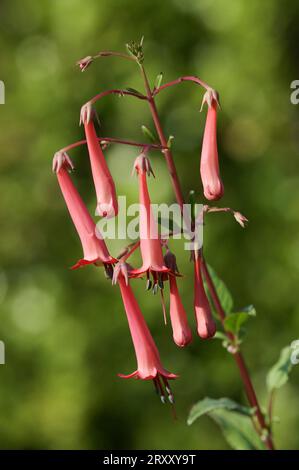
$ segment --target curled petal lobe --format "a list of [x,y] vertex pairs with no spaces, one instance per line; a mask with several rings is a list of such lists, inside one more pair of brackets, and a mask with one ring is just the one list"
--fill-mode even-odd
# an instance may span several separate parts
[[115,285],[117,284],[118,280],[120,275],[122,275],[124,279],[127,286],[128,286],[129,282],[129,273],[132,268],[131,267],[128,263],[120,261],[115,265],[112,280],[112,284]]
[[53,158],[52,167],[52,169],[54,173],[58,173],[63,166],[66,170],[70,171],[74,170],[74,166],[72,161],[67,153],[63,151],[60,151],[56,152]]
[[141,174],[145,173],[148,177],[149,176],[151,175],[155,177],[154,173],[152,169],[150,161],[146,154],[146,151],[145,151],[139,155],[135,160],[133,167],[132,174],[135,170],[137,174]]
[[211,108],[213,104],[213,101],[216,102],[217,106],[220,107],[219,99],[219,95],[217,91],[211,88],[209,88],[204,94],[200,110],[201,112],[203,108],[205,103],[207,104],[209,108]]
[[160,376],[165,378],[166,379],[173,380],[179,377],[177,375],[169,372],[164,369],[159,369],[153,368],[150,374],[144,374],[138,370],[137,370],[130,374],[123,374],[119,373],[118,376],[121,378],[126,379],[133,378],[143,380],[153,380]]
[[88,102],[82,106],[80,112],[80,119],[79,123],[80,127],[82,125],[88,124],[92,119],[96,118],[99,124],[99,118],[94,108],[93,107],[91,102]]

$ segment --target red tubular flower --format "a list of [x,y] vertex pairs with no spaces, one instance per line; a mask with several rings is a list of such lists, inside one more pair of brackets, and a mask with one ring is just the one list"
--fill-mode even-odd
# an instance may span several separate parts
[[[188,345],[192,340],[192,333],[187,320],[187,316],[179,294],[175,275],[169,277],[170,287],[170,316],[173,333],[173,338],[175,343],[180,347],[184,347]],[[165,265],[173,271],[171,272],[178,274],[178,270],[176,262],[176,258],[174,254],[168,249],[164,257]]]
[[94,111],[92,109],[90,102],[81,108],[80,121],[84,126],[87,143],[90,159],[92,174],[97,197],[97,214],[103,217],[111,218],[118,214],[118,206],[115,185],[107,164],[100,144],[98,140],[93,120]]
[[68,171],[74,168],[71,160],[65,152],[57,152],[53,159],[53,170],[57,175],[58,182],[73,222],[80,238],[84,254],[84,258],[79,260],[71,269],[75,269],[81,266],[92,263],[105,266],[115,262],[116,260],[110,256],[105,243],[101,235],[97,230],[95,224],[82,200],[69,175]]
[[209,200],[216,200],[221,198],[224,193],[224,187],[220,176],[217,145],[217,116],[218,96],[215,90],[210,89],[205,93],[202,105],[207,102],[208,106],[207,115],[202,147],[200,167],[200,171],[205,197]]
[[188,324],[187,317],[186,313],[179,294],[176,279],[174,276],[170,276],[169,280],[170,284],[170,315],[174,342],[180,347],[184,347],[188,345],[192,340],[192,335],[191,330]]
[[148,191],[146,176],[154,173],[152,171],[149,160],[146,155],[142,153],[135,159],[134,168],[137,173],[139,181],[139,192],[140,214],[139,228],[140,232],[140,247],[143,263],[142,267],[131,272],[132,277],[139,277],[146,273],[149,280],[149,274],[152,273],[155,286],[161,279],[161,273],[168,273],[171,271],[164,264],[161,242],[159,237],[157,224],[154,218],[153,212],[151,207],[151,203]]
[[145,321],[132,290],[126,279],[122,273],[122,268],[118,272],[118,281],[127,317],[133,343],[137,360],[138,367],[136,371],[128,375],[118,374],[123,378],[132,378],[146,380],[153,380],[157,391],[161,398],[162,402],[165,402],[165,390],[171,404],[174,401],[172,393],[167,380],[178,378],[175,374],[168,372],[162,365],[158,350]]
[[194,267],[194,309],[196,318],[197,326],[197,330],[198,334],[201,338],[206,339],[213,337],[216,332],[216,325],[212,316],[210,305],[204,288],[201,272],[201,259],[199,255],[195,254]]

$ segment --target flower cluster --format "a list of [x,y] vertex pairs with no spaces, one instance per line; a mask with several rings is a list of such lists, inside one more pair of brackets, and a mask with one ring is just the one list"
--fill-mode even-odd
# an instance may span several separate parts
[[[169,312],[174,343],[181,348],[185,347],[193,340],[187,314],[180,296],[179,287],[182,277],[178,270],[175,255],[159,234],[158,224],[153,214],[148,186],[148,177],[154,175],[149,158],[150,145],[143,145],[141,153],[137,157],[133,166],[133,172],[137,174],[139,189],[140,216],[139,225],[140,238],[137,243],[142,259],[141,267],[133,267],[126,262],[132,251],[128,250],[116,258],[111,256],[102,237],[72,181],[70,174],[74,168],[73,164],[66,150],[58,151],[53,158],[53,170],[56,174],[58,182],[69,212],[82,244],[83,256],[73,267],[73,269],[89,264],[103,266],[113,285],[118,286],[123,303],[137,360],[137,370],[129,375],[120,375],[120,377],[152,380],[162,401],[174,402],[174,397],[168,381],[178,377],[164,368],[156,345],[135,297],[131,285],[136,278],[145,278],[147,290],[160,294],[165,315],[164,291],[165,283],[169,284]],[[80,122],[84,127],[92,177],[96,196],[96,215],[106,218],[117,217],[118,211],[116,188],[104,154],[105,149],[97,134],[95,124],[96,114],[90,101],[81,108]],[[209,200],[217,200],[223,196],[223,184],[220,177],[216,136],[216,128],[217,110],[219,105],[218,94],[207,86],[202,103],[208,105],[201,155],[200,172],[204,195]],[[199,338],[206,339],[214,337],[216,327],[202,277],[202,250],[194,250],[191,255],[194,268],[194,314]],[[83,72],[91,63],[93,58],[89,56],[77,63]],[[235,212],[235,219],[241,218]],[[165,146],[160,148],[165,154]]]

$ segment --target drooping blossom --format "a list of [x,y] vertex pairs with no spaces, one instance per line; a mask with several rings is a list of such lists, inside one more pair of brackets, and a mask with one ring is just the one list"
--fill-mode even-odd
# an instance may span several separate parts
[[58,152],[54,155],[53,162],[53,170],[56,174],[64,198],[73,222],[80,238],[83,250],[84,257],[75,264],[72,269],[88,264],[104,265],[108,273],[110,264],[115,262],[116,260],[110,256],[104,240],[98,230],[71,179],[69,174],[69,170],[73,170],[74,166],[69,156],[64,152]]
[[[173,334],[173,338],[175,343],[180,347],[184,347],[188,345],[192,340],[192,333],[190,327],[189,327],[186,313],[180,297],[175,276],[169,276],[170,290],[170,316]],[[178,273],[175,255],[168,249],[164,257],[165,265],[171,269],[174,273]]]
[[204,190],[205,197],[209,200],[216,200],[221,198],[224,193],[224,187],[220,176],[218,155],[217,142],[217,107],[219,106],[218,99],[218,95],[215,90],[209,89],[204,96],[202,106],[207,102],[208,108],[201,153],[200,170],[201,178]]
[[120,289],[123,302],[135,351],[137,362],[137,370],[128,375],[118,374],[122,378],[132,378],[146,380],[153,380],[155,387],[161,398],[162,402],[165,402],[165,395],[168,395],[169,400],[172,404],[174,400],[168,381],[169,380],[177,378],[177,375],[171,373],[164,368],[161,362],[160,356],[156,345],[149,330],[130,285],[127,277],[123,275],[123,267],[117,270],[117,277],[113,282],[118,282]]
[[97,214],[103,217],[111,218],[118,214],[118,206],[115,185],[104,156],[101,146],[97,137],[93,119],[95,114],[89,102],[81,108],[80,119],[80,124],[83,123],[85,131],[93,179],[97,198]]
[[204,288],[201,271],[201,258],[199,254],[195,252],[194,257],[194,308],[197,325],[197,330],[198,334],[201,338],[206,339],[210,338],[214,336],[216,332],[216,325],[213,318],[210,305]]
[[78,65],[81,71],[83,72],[87,69],[86,68],[90,66],[90,65],[93,61],[93,57],[92,56],[88,56],[76,62],[76,65]]
[[170,269],[166,267],[164,263],[161,242],[159,236],[157,223],[154,217],[147,185],[147,176],[153,173],[148,157],[143,153],[136,158],[134,165],[134,169],[137,173],[139,182],[139,207],[140,213],[139,220],[140,242],[140,249],[143,263],[141,268],[133,270],[130,275],[133,277],[139,277],[146,273],[148,278],[149,289],[151,286],[150,274],[152,274],[154,281],[154,287],[160,285],[161,285],[163,273],[171,273]]

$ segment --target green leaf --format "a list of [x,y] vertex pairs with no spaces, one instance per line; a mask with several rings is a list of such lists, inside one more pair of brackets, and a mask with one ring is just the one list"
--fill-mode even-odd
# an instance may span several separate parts
[[219,299],[224,310],[226,314],[228,314],[232,311],[233,305],[233,300],[232,296],[230,292],[222,280],[218,277],[216,273],[211,266],[208,265],[208,269],[216,289]]
[[280,356],[278,360],[270,370],[267,375],[267,385],[269,392],[270,392],[281,387],[288,381],[289,375],[293,365],[291,361],[292,350],[289,345],[281,350]]
[[265,446],[254,429],[253,424],[250,418],[241,414],[223,409],[212,411],[209,415],[219,426],[225,439],[232,448],[236,450],[265,450]]
[[233,313],[227,315],[224,321],[224,326],[226,331],[229,331],[236,335],[238,335],[240,331],[242,326],[248,321],[250,317],[255,316],[256,316],[256,311],[254,307],[252,306],[248,306],[250,307],[247,307],[243,310],[239,312]]
[[161,71],[161,73],[157,75],[154,86],[155,89],[159,88],[161,85],[163,77],[163,73]]
[[152,132],[144,125],[143,126],[142,124],[141,129],[145,137],[150,139],[151,142],[155,143],[157,140]]
[[260,439],[256,434],[251,420],[254,410],[251,408],[243,406],[236,402],[228,398],[214,399],[207,397],[194,405],[190,412],[187,423],[190,425],[197,419],[203,415],[207,415],[217,423],[221,430],[225,438],[232,448],[242,450],[265,449]]

